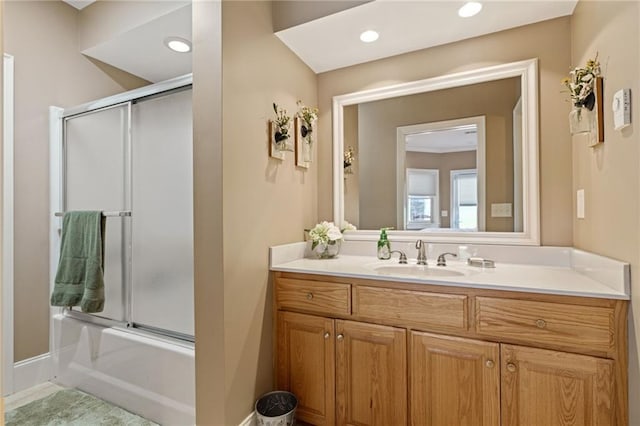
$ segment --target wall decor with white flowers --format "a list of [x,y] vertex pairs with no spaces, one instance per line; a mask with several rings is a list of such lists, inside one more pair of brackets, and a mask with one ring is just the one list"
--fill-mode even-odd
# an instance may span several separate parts
[[313,160],[313,144],[315,140],[316,129],[316,125],[318,114],[318,109],[314,107],[309,107],[303,104],[301,100],[297,100],[298,111],[296,114],[294,128],[295,126],[295,138],[296,166],[304,168],[309,168]]
[[596,55],[595,59],[591,59],[587,61],[585,66],[575,68],[570,72],[570,76],[561,81],[568,89],[573,107],[569,117],[570,130],[572,135],[585,133],[590,135],[590,145],[592,147],[604,142],[604,127],[603,86],[603,79],[601,76],[600,64]]
[[291,116],[289,116],[286,110],[273,103],[273,107],[276,117],[274,120],[269,120],[269,156],[277,159],[284,160],[286,151],[293,151],[293,140],[290,133],[291,123]]
[[[293,120],[286,110],[273,103],[273,109],[275,113],[275,119],[269,121],[269,156],[277,159],[284,160],[286,151],[293,151],[295,154],[295,165],[302,168],[309,168],[313,160],[313,145],[315,141],[318,113],[318,108],[305,106],[302,101],[298,100],[297,105],[298,109]],[[294,129],[291,133],[291,126],[292,122]]]
[[348,147],[348,149],[344,151],[343,157],[344,178],[348,175],[354,174],[353,167],[353,166],[355,159],[355,152],[353,148],[354,147]]

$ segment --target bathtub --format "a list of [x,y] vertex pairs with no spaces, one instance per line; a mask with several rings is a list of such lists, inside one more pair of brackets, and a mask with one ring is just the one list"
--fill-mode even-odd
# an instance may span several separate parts
[[195,360],[193,344],[117,328],[109,328],[85,322],[57,313],[53,316],[52,333],[52,353],[54,382],[61,385],[80,389],[160,424],[185,426],[195,424]]

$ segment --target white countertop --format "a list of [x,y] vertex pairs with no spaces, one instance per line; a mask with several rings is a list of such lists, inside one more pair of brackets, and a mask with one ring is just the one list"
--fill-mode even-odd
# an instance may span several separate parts
[[[423,284],[427,284],[564,295],[630,300],[629,264],[571,248],[561,247],[530,247],[520,248],[512,246],[492,247],[490,251],[496,264],[496,268],[483,268],[471,267],[460,261],[447,261],[447,267],[435,267],[435,261],[430,257],[428,270],[454,270],[464,275],[438,276],[415,276],[387,271],[383,273],[376,271],[376,267],[398,265],[397,255],[391,260],[382,261],[371,255],[362,255],[356,246],[346,247],[337,258],[325,260],[303,257],[310,254],[306,243],[295,243],[270,248],[270,270],[279,271],[327,275]],[[447,250],[452,251],[451,247],[442,247],[443,252]],[[519,264],[518,254],[525,256]],[[501,261],[501,252],[508,261]],[[409,259],[409,264],[415,264],[415,259]]]

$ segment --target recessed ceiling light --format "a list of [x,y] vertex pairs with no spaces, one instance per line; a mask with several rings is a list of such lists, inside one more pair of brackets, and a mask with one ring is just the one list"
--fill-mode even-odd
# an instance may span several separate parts
[[165,45],[170,49],[176,52],[182,53],[191,52],[191,42],[185,39],[178,37],[169,37],[164,40]]
[[475,15],[480,12],[482,8],[482,4],[478,2],[466,2],[458,11],[458,15],[461,17],[471,17]]
[[368,30],[363,32],[362,32],[360,36],[360,40],[363,42],[368,43],[376,41],[379,37],[379,36],[378,32],[372,30]]

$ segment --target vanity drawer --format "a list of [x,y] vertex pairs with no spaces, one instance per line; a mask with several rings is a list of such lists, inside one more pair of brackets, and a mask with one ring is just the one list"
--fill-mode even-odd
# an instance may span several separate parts
[[390,321],[408,326],[423,327],[428,330],[444,328],[450,330],[467,330],[467,296],[382,288],[375,287],[357,286],[354,291],[353,314],[359,317],[384,321]]
[[282,278],[276,279],[276,300],[278,309],[297,309],[325,314],[350,315],[351,311],[351,285],[349,284],[302,280],[298,279]]
[[605,307],[586,306],[557,303],[517,300],[486,297],[476,297],[476,332],[483,335],[535,342],[563,347],[573,347],[579,349],[589,349],[606,352],[610,351],[614,347],[613,337],[614,309]]

